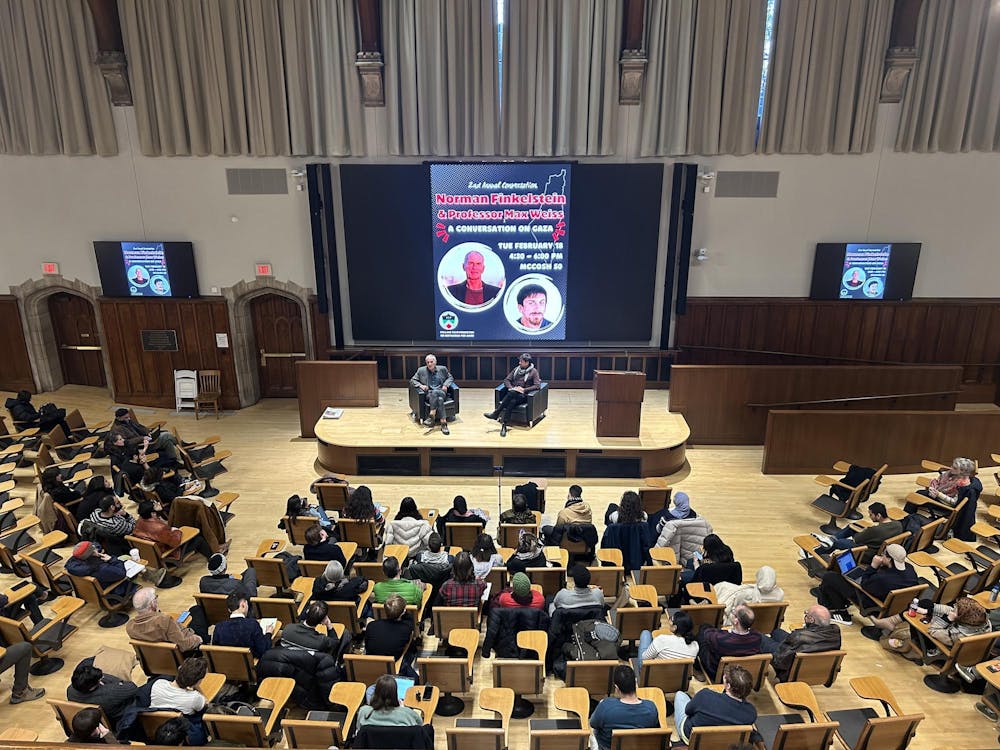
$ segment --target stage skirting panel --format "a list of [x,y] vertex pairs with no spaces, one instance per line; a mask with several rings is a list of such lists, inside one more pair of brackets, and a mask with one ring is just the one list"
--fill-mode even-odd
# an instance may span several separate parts
[[486,419],[482,413],[493,408],[493,390],[462,388],[460,414],[450,426],[451,435],[443,435],[437,425],[432,430],[417,423],[410,417],[406,389],[382,388],[377,408],[347,408],[339,420],[319,420],[314,427],[318,443],[318,460],[323,470],[355,475],[442,476],[491,476],[495,466],[504,466],[504,475],[552,477],[613,478],[636,478],[670,475],[685,464],[685,445],[690,433],[683,416],[668,412],[666,392],[649,392],[642,406],[640,435],[636,438],[595,438],[593,422],[593,393],[580,390],[550,391],[548,415],[533,428],[511,425],[506,438],[499,437],[500,424]]

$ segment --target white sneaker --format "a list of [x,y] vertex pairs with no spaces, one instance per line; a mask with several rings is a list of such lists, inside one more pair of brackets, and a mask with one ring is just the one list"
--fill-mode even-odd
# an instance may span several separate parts
[[831,612],[831,621],[836,623],[839,625],[853,625],[854,623],[852,617],[849,612],[845,611],[836,610]]
[[812,533],[811,536],[818,540],[823,546],[828,547],[834,547],[834,540],[832,537],[823,535],[818,533]]
[[806,560],[810,559],[811,555],[803,548],[799,548],[798,552],[800,559]]

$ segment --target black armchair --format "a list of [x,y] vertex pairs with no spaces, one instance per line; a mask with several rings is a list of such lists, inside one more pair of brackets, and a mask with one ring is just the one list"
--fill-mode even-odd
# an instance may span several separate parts
[[[418,387],[411,384],[409,388],[409,402],[412,415],[418,423],[429,416],[429,407],[425,398],[425,394]],[[447,421],[452,423],[459,412],[459,387],[453,383],[448,390],[444,405]]]
[[[548,404],[548,382],[542,382],[538,390],[527,393],[527,401],[512,410],[510,422],[516,424],[521,424],[532,427],[544,417]],[[498,409],[500,403],[508,391],[506,385],[500,384],[495,389],[494,409]]]

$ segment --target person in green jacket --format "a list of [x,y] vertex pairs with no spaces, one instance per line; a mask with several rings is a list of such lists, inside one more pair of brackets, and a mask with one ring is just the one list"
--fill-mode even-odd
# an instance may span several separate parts
[[403,598],[407,604],[417,605],[422,601],[423,589],[426,585],[423,581],[413,581],[400,578],[400,568],[398,560],[390,555],[383,560],[382,567],[387,579],[376,583],[373,588],[373,598],[376,603],[384,603],[391,594],[397,594]]

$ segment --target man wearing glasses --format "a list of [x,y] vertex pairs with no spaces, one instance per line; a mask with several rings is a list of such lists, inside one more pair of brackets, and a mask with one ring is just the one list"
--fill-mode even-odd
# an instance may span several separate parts
[[825,607],[820,605],[813,605],[803,613],[803,627],[788,632],[778,628],[770,636],[764,635],[761,644],[761,653],[770,653],[774,656],[772,665],[780,682],[786,680],[796,653],[810,653],[839,650],[841,646],[841,634],[839,626],[831,621],[831,612]]

